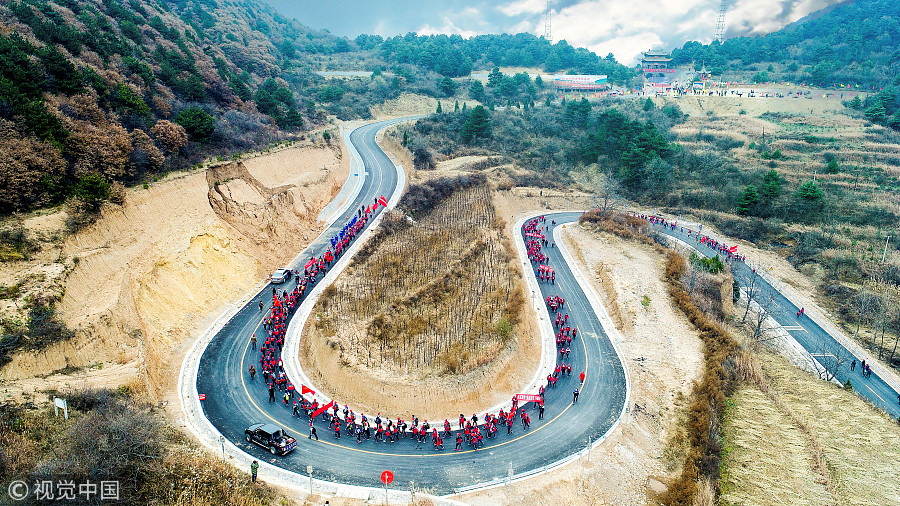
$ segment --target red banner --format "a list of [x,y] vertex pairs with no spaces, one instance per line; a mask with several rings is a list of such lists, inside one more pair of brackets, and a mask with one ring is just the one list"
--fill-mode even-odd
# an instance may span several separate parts
[[307,264],[305,265],[305,269],[309,269],[311,266],[315,264],[316,260],[316,258],[311,258]]
[[735,253],[739,247],[736,245],[732,247],[727,250],[731,253]]
[[519,402],[535,402],[542,403],[543,401],[540,395],[536,394],[516,394],[515,397]]
[[304,395],[308,393],[315,395],[315,392],[308,387],[304,385],[301,385],[301,395]]
[[311,419],[313,419],[324,412],[330,408],[334,405],[334,401],[333,400],[329,403],[321,407],[312,414]]
[[387,201],[384,196],[382,196],[378,199],[378,203],[384,207],[387,207]]

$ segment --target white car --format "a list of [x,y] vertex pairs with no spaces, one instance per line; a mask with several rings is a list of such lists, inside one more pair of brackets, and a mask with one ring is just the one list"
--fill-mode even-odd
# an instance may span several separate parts
[[271,275],[270,281],[274,284],[278,284],[283,283],[287,281],[291,278],[292,272],[290,269],[278,269]]

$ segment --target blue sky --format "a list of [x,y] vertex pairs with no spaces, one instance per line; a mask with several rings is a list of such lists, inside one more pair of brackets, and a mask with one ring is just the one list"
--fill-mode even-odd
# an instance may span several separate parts
[[[340,0],[336,1],[290,0],[264,0],[285,15],[313,28],[325,28],[335,34],[352,38],[361,33],[379,34],[386,37],[411,32],[423,34],[445,33],[466,36],[489,33],[544,33],[544,14],[547,0],[510,0],[495,2],[475,0],[408,0],[382,1]],[[691,39],[708,42],[712,40],[721,0],[557,0],[551,2],[553,41],[564,39],[572,45],[587,47],[601,55],[612,52],[623,63],[633,63],[640,52],[652,48],[672,49]],[[769,33],[839,0],[727,0],[726,37]]]

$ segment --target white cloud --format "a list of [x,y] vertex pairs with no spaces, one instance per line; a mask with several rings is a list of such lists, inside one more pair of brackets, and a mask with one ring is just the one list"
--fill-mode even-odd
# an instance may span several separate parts
[[546,0],[520,0],[508,3],[497,8],[500,12],[508,16],[515,17],[524,14],[534,14],[544,12],[546,8]]
[[613,38],[587,47],[603,58],[609,53],[613,53],[616,57],[617,61],[629,65],[634,64],[639,58],[641,53],[650,49],[662,46],[662,40],[654,33],[645,32],[636,34]]
[[483,33],[473,30],[460,28],[447,17],[444,17],[444,24],[440,27],[435,27],[427,23],[415,31],[418,34],[424,36],[440,34],[456,34],[461,36],[464,38],[468,38]]

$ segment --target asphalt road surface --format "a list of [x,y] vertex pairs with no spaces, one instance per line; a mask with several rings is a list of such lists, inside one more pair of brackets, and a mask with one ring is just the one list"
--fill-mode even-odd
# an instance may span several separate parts
[[[898,403],[898,393],[873,370],[870,378],[862,377],[860,360],[807,315],[797,316],[801,308],[795,305],[779,291],[771,286],[764,277],[753,274],[751,267],[742,262],[732,261],[730,265],[735,279],[742,288],[748,288],[751,276],[755,277],[755,285],[760,291],[754,300],[765,301],[772,300],[771,315],[797,342],[822,364],[823,368],[833,372],[837,366],[835,378],[844,385],[850,379],[855,391],[895,418],[900,417],[900,403]],[[707,257],[717,256],[716,251],[698,242],[696,234],[692,237],[683,232],[679,225],[675,230],[661,225],[652,225],[655,229],[677,238],[693,246]],[[856,359],[855,371],[850,370],[851,362]],[[723,262],[727,259],[720,255]]]
[[[532,402],[525,405],[531,417],[531,427],[525,431],[517,418],[512,435],[500,428],[495,439],[484,438],[485,446],[475,451],[465,444],[460,452],[454,451],[456,432],[444,441],[444,451],[434,450],[429,439],[421,444],[405,438],[395,443],[358,442],[345,434],[337,440],[320,416],[315,420],[319,441],[307,439],[309,419],[302,415],[294,418],[290,407],[280,402],[268,403],[268,393],[261,376],[251,381],[247,372],[251,363],[259,367],[258,352],[249,348],[249,337],[256,331],[258,339],[264,332],[260,324],[266,313],[258,309],[260,299],[269,310],[271,287],[266,287],[258,298],[249,301],[211,341],[200,361],[197,389],[207,397],[202,403],[204,414],[222,434],[245,451],[259,459],[305,475],[307,465],[312,465],[316,479],[378,488],[381,471],[392,470],[395,476],[394,486],[404,490],[411,480],[437,494],[448,494],[461,487],[505,478],[511,466],[515,474],[541,468],[581,450],[612,427],[621,412],[627,394],[623,367],[579,285],[556,248],[544,248],[557,275],[556,285],[542,284],[539,296],[560,295],[565,299],[570,326],[578,326],[578,335],[571,345],[572,353],[566,362],[573,364],[572,376],[560,379],[556,388],[547,390],[545,416],[541,421]],[[375,133],[388,124],[383,122],[360,128],[352,134],[351,140],[362,156],[367,172],[365,185],[355,205],[307,249],[303,259],[323,254],[332,235],[343,226],[363,203],[369,204],[379,195],[390,196],[396,184],[394,165],[375,143]],[[244,428],[259,422],[277,423],[298,439],[297,449],[286,456],[275,456],[244,440]],[[578,220],[579,213],[547,214],[547,226],[555,218],[557,226]],[[385,413],[387,417],[409,420],[414,413]],[[581,390],[577,404],[572,402],[574,388]],[[577,378],[583,370],[587,375],[583,387]],[[293,290],[293,283],[279,286],[279,290]],[[431,420],[432,426],[442,427],[444,420]],[[471,418],[472,411],[462,406],[461,412]],[[533,369],[538,364],[522,364]],[[523,240],[521,229],[516,240]],[[376,413],[367,413],[371,421]],[[450,420],[456,430],[456,420]]]

